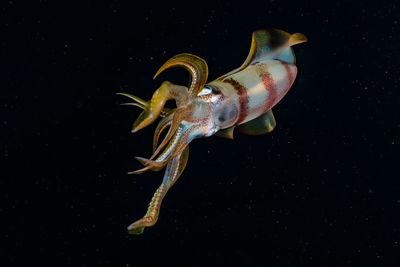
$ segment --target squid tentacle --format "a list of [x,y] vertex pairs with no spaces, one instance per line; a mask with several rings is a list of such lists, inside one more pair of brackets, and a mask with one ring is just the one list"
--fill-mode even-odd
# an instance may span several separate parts
[[162,182],[154,194],[144,217],[140,219],[128,226],[128,232],[131,234],[139,234],[143,233],[145,227],[149,227],[154,225],[157,222],[159,214],[162,201],[168,191],[176,181],[182,173],[186,165],[189,153],[189,147],[187,146],[182,153],[176,156],[169,162]]
[[119,93],[119,95],[123,95],[133,99],[136,103],[127,103],[124,105],[132,105],[137,106],[143,109],[143,111],[136,120],[133,125],[132,132],[135,132],[147,126],[157,119],[158,116],[162,115],[166,116],[170,114],[174,110],[163,108],[167,100],[174,99],[178,108],[188,102],[188,92],[186,87],[174,84],[170,82],[165,81],[154,93],[151,99],[147,102],[135,96],[129,94],[123,93]]
[[133,125],[132,132],[135,132],[147,126],[153,122],[159,116],[162,111],[167,100],[174,99],[178,107],[182,105],[187,102],[187,91],[186,87],[173,84],[171,82],[165,81],[154,93],[151,99],[147,104],[143,111],[136,120]]
[[183,53],[175,56],[170,59],[162,65],[153,78],[154,79],[162,72],[167,69],[171,67],[180,66],[184,68],[190,72],[191,76],[191,80],[189,88],[189,98],[192,99],[197,96],[197,94],[201,91],[205,84],[207,80],[208,76],[208,66],[205,60],[199,57],[192,54],[187,53]]
[[[128,106],[134,106],[138,107],[142,109],[145,109],[148,103],[148,102],[145,101],[133,95],[126,93],[117,93],[117,95],[120,95],[125,96],[137,102],[122,103],[119,105]],[[160,115],[161,117],[165,117],[174,112],[174,109],[164,107],[161,112]]]
[[153,153],[153,154],[150,159],[153,159],[171,139],[177,131],[179,127],[180,122],[182,121],[182,117],[183,115],[181,112],[183,111],[184,107],[179,107],[181,108],[177,108],[173,115],[172,119],[171,124],[166,135],[163,140]]
[[152,156],[149,160],[141,157],[134,157],[146,167],[135,171],[133,171],[128,174],[140,174],[148,170],[158,171],[162,169],[170,160],[180,154],[191,141],[193,138],[193,133],[197,130],[199,126],[195,124],[186,127],[179,125],[176,131],[167,146],[159,156],[154,161]]
[[153,141],[153,153],[154,153],[157,147],[158,141],[160,136],[165,129],[172,124],[173,117],[173,113],[170,114],[162,119],[157,126],[154,134]]
[[[157,72],[153,79],[157,77],[164,70],[174,66],[181,66],[188,70],[191,74],[191,82],[188,92],[185,87],[175,85],[166,81],[156,91],[149,102],[145,102],[139,98],[128,94],[121,94],[129,97],[137,102],[130,104],[143,108],[144,110],[134,123],[132,132],[135,132],[145,127],[154,121],[162,113],[166,101],[170,99],[175,99],[178,108],[168,113],[162,121],[158,125],[153,138],[153,154],[148,161],[142,158],[136,158],[146,166],[138,171],[129,172],[131,174],[139,174],[149,169],[156,170],[160,169],[174,156],[175,156],[183,150],[185,144],[180,140],[177,142],[178,136],[183,134],[177,134],[183,116],[180,112],[189,103],[190,99],[193,99],[204,86],[208,77],[208,67],[206,62],[200,57],[187,53],[183,53],[172,58],[163,64]],[[168,126],[170,126],[166,135],[158,147],[157,146],[159,137],[162,132]],[[153,160],[171,139],[173,139],[161,155],[154,162]],[[180,143],[178,146],[181,149],[175,149],[176,143]]]

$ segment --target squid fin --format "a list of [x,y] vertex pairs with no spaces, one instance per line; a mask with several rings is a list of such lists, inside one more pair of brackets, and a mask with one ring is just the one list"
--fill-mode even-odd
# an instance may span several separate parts
[[255,135],[259,135],[271,132],[275,127],[276,123],[272,110],[270,110],[265,113],[257,118],[245,123],[238,126],[238,131],[244,134]]
[[233,134],[235,126],[231,126],[231,127],[224,129],[218,131],[215,135],[219,136],[220,137],[231,139],[233,140],[234,138],[233,139]]
[[296,62],[296,58],[294,53],[293,48],[289,47],[285,47],[287,48],[282,49],[279,51],[275,52],[274,59],[278,59],[285,62],[295,64]]
[[219,81],[226,78],[229,76],[242,70],[252,63],[254,62],[263,61],[274,59],[279,59],[290,63],[294,63],[295,59],[294,54],[290,46],[304,42],[308,41],[307,40],[306,36],[300,33],[290,34],[284,31],[275,29],[270,29],[268,30],[260,30],[253,32],[252,39],[251,47],[248,55],[244,63],[238,68],[218,78]]

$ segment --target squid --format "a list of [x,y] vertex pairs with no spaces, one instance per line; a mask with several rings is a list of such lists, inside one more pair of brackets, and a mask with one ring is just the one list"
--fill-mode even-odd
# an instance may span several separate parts
[[[297,75],[296,61],[292,46],[307,41],[306,36],[300,33],[292,34],[276,29],[253,31],[250,51],[245,61],[241,66],[211,82],[207,83],[208,73],[207,63],[201,58],[195,55],[187,53],[178,54],[164,63],[156,73],[154,79],[165,70],[172,67],[184,67],[191,75],[191,81],[187,87],[164,81],[154,93],[149,101],[145,101],[136,96],[126,93],[118,93],[134,101],[121,105],[131,105],[144,109],[133,124],[132,132],[134,133],[155,121],[158,117],[162,117],[156,128],[153,139],[153,152],[150,158],[135,157],[144,167],[128,174],[140,174],[148,170],[159,171],[166,167],[162,182],[154,194],[144,217],[130,224],[127,229],[129,234],[141,234],[146,227],[153,226],[158,219],[162,201],[168,191],[181,175],[187,163],[189,152],[189,143],[195,139],[215,135],[222,137],[233,139],[234,129],[243,134],[259,135],[271,132],[275,128],[276,124],[272,109],[284,96],[291,87]],[[169,100],[175,100],[176,108],[166,108],[165,103]],[[160,136],[164,132],[165,137],[161,140]]]

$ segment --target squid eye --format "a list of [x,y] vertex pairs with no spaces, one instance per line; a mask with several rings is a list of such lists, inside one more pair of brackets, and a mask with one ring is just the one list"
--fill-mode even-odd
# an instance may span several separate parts
[[211,93],[212,93],[212,89],[210,87],[206,86],[200,91],[201,92],[197,95],[199,96],[203,95],[207,95]]
[[220,91],[216,88],[212,86],[208,85],[206,86],[202,89],[198,95],[198,96],[211,94],[216,95],[216,94],[220,94]]
[[207,86],[211,89],[211,93],[214,94],[220,94],[220,90],[217,88],[213,86]]

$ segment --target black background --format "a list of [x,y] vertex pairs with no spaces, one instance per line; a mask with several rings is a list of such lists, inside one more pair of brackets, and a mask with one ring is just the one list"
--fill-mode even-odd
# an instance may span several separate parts
[[[109,265],[116,266],[268,266],[400,266],[400,241],[399,108],[400,10],[397,1],[350,2],[338,1],[314,1],[212,2],[194,1],[183,4],[144,2],[136,3],[84,1],[80,3],[53,1],[3,1],[1,9],[0,25],[1,35],[1,151],[1,257],[6,266],[18,265],[22,262],[49,261],[55,266]],[[299,73],[291,91],[274,109],[278,127],[271,134],[260,136],[235,135],[235,141],[213,137],[192,142],[187,169],[164,199],[158,223],[139,236],[128,236],[126,226],[144,215],[148,203],[162,178],[162,173],[148,173],[138,176],[126,175],[128,171],[140,168],[133,156],[150,156],[154,125],[134,134],[130,133],[131,125],[139,113],[137,108],[118,105],[127,99],[114,94],[123,91],[148,99],[164,79],[186,85],[189,75],[181,69],[168,70],[153,82],[152,77],[161,64],[175,54],[188,52],[201,56],[209,65],[210,81],[240,65],[248,54],[252,31],[269,27],[304,33],[310,41],[295,47]]]

